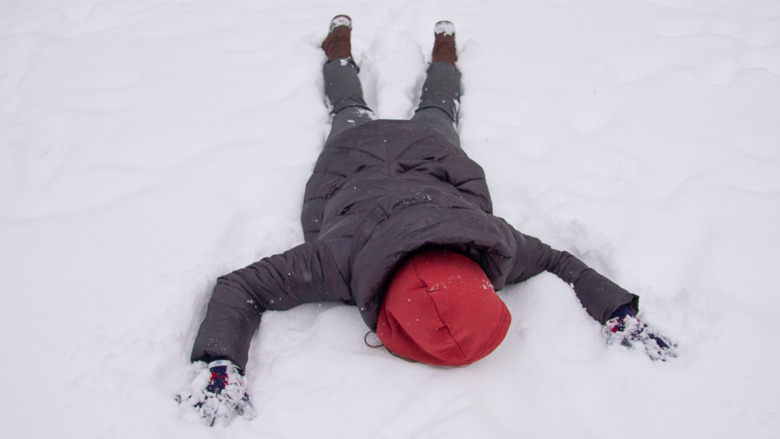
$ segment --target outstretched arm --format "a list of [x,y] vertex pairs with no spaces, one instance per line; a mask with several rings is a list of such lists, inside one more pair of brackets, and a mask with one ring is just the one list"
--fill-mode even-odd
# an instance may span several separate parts
[[629,292],[585,264],[579,259],[567,252],[551,249],[552,256],[546,270],[555,274],[566,282],[572,285],[580,301],[591,316],[603,324],[612,317],[617,310],[623,306],[627,306],[634,315],[638,312],[638,305],[639,297]]
[[209,362],[207,367],[204,363],[190,386],[177,395],[177,401],[193,410],[208,426],[215,423],[228,424],[237,414],[251,419],[254,415],[243,373],[247,362],[250,342],[260,322],[261,314],[266,310],[285,310],[303,303],[333,300],[349,300],[349,292],[346,282],[326,245],[320,242],[303,244],[282,254],[266,258],[251,265],[219,278],[211,298],[205,318],[201,325],[190,356],[193,362]]
[[514,265],[506,283],[520,282],[544,271],[552,272],[567,283],[573,286],[575,293],[586,310],[592,317],[603,324],[622,306],[627,306],[635,315],[638,311],[638,296],[630,293],[588,266],[570,253],[553,249],[536,238],[514,231],[514,238],[516,242],[516,253]]
[[577,296],[589,314],[604,325],[603,333],[608,344],[618,344],[630,349],[640,347],[653,360],[665,361],[677,356],[675,343],[635,317],[638,312],[638,296],[630,293],[594,270],[569,253],[555,250],[543,243],[539,239],[514,231],[517,253],[515,264],[507,282],[519,282],[543,271],[550,271],[573,287]]
[[296,247],[284,253],[266,258],[219,278],[209,303],[206,316],[200,327],[191,355],[192,361],[209,361],[222,358],[230,360],[242,369],[246,366],[250,342],[260,322],[261,314],[266,310],[286,310],[303,303],[339,300],[349,300],[349,287],[331,255],[329,248],[321,242],[310,242]]

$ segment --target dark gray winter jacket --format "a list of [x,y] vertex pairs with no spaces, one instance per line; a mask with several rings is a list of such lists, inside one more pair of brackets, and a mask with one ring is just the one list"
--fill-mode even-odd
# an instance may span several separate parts
[[619,306],[628,305],[636,313],[638,298],[589,268],[571,254],[554,250],[536,238],[519,233],[502,219],[492,215],[492,206],[483,170],[459,148],[429,128],[407,121],[379,120],[345,131],[328,142],[318,160],[306,188],[302,217],[306,243],[219,278],[193,348],[192,361],[226,357],[244,369],[247,360],[249,345],[264,310],[286,310],[303,303],[326,301],[338,301],[357,306],[366,325],[374,331],[383,297],[383,288],[397,267],[408,255],[423,248],[444,247],[463,253],[479,263],[497,291],[506,284],[523,281],[543,271],[552,272],[572,286],[587,311],[594,319],[604,323]]

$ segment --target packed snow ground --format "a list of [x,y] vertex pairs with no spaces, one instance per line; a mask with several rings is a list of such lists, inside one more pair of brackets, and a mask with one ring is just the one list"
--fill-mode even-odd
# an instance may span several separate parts
[[[2,337],[0,428],[3,437],[253,438],[572,437],[693,438],[776,437],[780,428],[778,251],[780,247],[780,4],[774,0],[591,0],[291,1],[7,0],[0,3],[0,326]],[[353,44],[368,102],[385,118],[409,118],[422,81],[437,19],[456,23],[464,83],[461,132],[464,149],[486,168],[497,213],[522,231],[573,253],[640,296],[644,319],[679,341],[681,357],[665,364],[651,362],[640,353],[603,345],[599,325],[588,317],[567,285],[546,274],[500,292],[514,316],[506,341],[488,358],[469,367],[449,369],[407,363],[362,343],[366,329],[354,307],[319,303],[280,313],[267,313],[253,344],[247,373],[258,418],[217,428],[207,428],[180,412],[172,396],[191,379],[188,353],[216,276],[303,242],[298,217],[304,185],[329,126],[322,95],[320,43],[336,13],[349,13],[354,21]]]

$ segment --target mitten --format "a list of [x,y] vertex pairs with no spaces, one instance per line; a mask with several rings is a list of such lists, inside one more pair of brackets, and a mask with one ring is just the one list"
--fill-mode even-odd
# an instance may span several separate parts
[[212,426],[218,422],[223,425],[230,423],[237,414],[251,420],[256,415],[250,401],[244,376],[240,368],[228,360],[218,360],[212,362],[197,375],[190,387],[177,396],[176,399],[179,404],[191,407],[205,424]]
[[629,349],[633,349],[640,346],[653,361],[665,361],[669,358],[673,358],[677,357],[676,347],[678,346],[668,338],[661,335],[655,330],[632,315],[628,315],[621,317],[614,317],[607,321],[603,329],[603,333],[606,339],[608,345],[619,344]]

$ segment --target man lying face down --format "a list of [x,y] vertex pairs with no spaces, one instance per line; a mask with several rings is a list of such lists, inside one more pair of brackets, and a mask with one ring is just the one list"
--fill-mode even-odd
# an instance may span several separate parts
[[322,47],[328,59],[323,67],[325,94],[331,107],[332,129],[306,186],[302,215],[305,242],[283,253],[270,256],[218,279],[192,350],[191,361],[203,363],[203,372],[178,399],[183,405],[194,408],[207,424],[228,423],[235,415],[254,416],[242,370],[246,367],[250,342],[265,310],[286,310],[307,302],[339,301],[356,306],[367,326],[390,352],[409,360],[439,366],[463,366],[479,360],[491,353],[503,341],[511,321],[510,313],[495,291],[548,270],[570,285],[588,313],[604,325],[608,344],[641,345],[653,360],[675,356],[674,345],[636,319],[639,299],[568,253],[553,249],[536,238],[520,233],[494,213],[483,169],[462,151],[457,129],[461,74],[458,70],[454,26],[449,22],[436,23],[432,57],[417,110],[411,120],[377,120],[364,100],[357,67],[351,55],[351,18],[336,15]]

